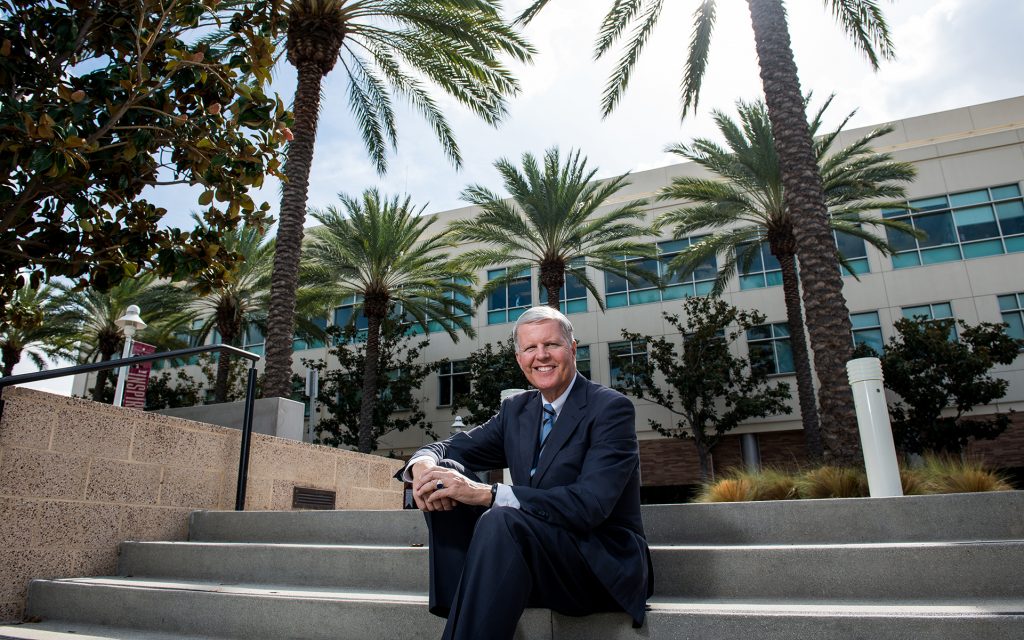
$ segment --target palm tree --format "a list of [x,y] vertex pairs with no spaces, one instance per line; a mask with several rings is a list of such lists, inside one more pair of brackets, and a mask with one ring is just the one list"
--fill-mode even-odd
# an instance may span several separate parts
[[[220,243],[227,250],[238,254],[242,257],[227,274],[215,274],[205,271],[191,277],[187,286],[198,296],[193,307],[203,322],[197,329],[196,338],[201,342],[214,330],[218,332],[221,343],[235,346],[250,328],[265,324],[266,310],[270,287],[270,275],[274,252],[274,240],[267,241],[268,229],[259,227],[244,225],[220,236]],[[217,361],[217,370],[214,388],[216,402],[227,402],[231,359],[225,354],[220,354]],[[194,215],[197,225],[205,226],[202,219]]]
[[605,309],[603,299],[585,270],[587,265],[633,280],[638,274],[656,280],[655,274],[640,274],[634,269],[627,272],[622,258],[625,254],[653,258],[657,251],[651,242],[638,242],[635,238],[649,234],[649,227],[635,222],[644,218],[645,200],[632,201],[600,214],[596,211],[607,205],[610,198],[629,185],[628,174],[601,182],[593,181],[597,169],[588,169],[579,151],[571,152],[563,165],[557,147],[545,152],[542,167],[531,153],[523,153],[521,171],[506,159],[499,159],[495,164],[511,197],[510,201],[479,185],[469,186],[461,197],[483,210],[476,218],[451,222],[448,228],[457,240],[482,243],[488,247],[470,250],[457,259],[471,271],[500,263],[509,265],[505,275],[487,282],[477,296],[478,302],[497,288],[505,286],[525,270],[538,266],[540,284],[547,293],[548,305],[558,309],[566,273],[571,274],[593,294],[600,308]]
[[303,279],[312,286],[332,293],[336,301],[352,296],[361,299],[361,312],[368,321],[359,426],[359,451],[369,453],[372,449],[372,417],[377,398],[377,375],[382,322],[397,303],[406,316],[429,332],[431,320],[437,320],[454,341],[458,341],[460,331],[475,336],[471,323],[472,306],[466,301],[473,291],[467,283],[475,280],[472,272],[450,263],[443,249],[451,243],[444,233],[428,238],[422,237],[436,218],[422,215],[423,209],[416,209],[409,198],[384,198],[375,188],[363,192],[361,201],[340,193],[341,206],[311,213],[322,226],[311,229],[303,261]]
[[[691,145],[672,145],[668,150],[702,166],[725,181],[679,176],[657,196],[661,199],[688,200],[695,205],[672,210],[659,217],[658,224],[673,226],[676,239],[710,229],[719,230],[681,253],[668,267],[681,275],[689,274],[718,254],[727,257],[716,279],[714,293],[719,295],[738,268],[745,271],[765,243],[780,264],[805,439],[810,457],[820,460],[824,453],[810,361],[807,350],[797,267],[794,219],[786,202],[780,165],[766,106],[761,100],[753,103],[737,102],[739,124],[721,111],[713,111],[715,122],[727,142],[728,150],[707,139],[695,139]],[[912,164],[893,161],[891,154],[872,152],[870,143],[894,130],[889,126],[877,128],[833,153],[832,146],[853,112],[834,131],[814,140],[814,152],[821,174],[830,215],[828,222],[834,232],[866,241],[887,255],[893,250],[885,240],[865,230],[864,225],[888,227],[914,233],[907,225],[876,217],[862,217],[862,212],[897,206],[906,193],[901,183],[910,182],[917,173]],[[834,96],[829,96],[810,122],[810,134],[818,136],[823,116]],[[854,270],[840,251],[836,257],[851,274]]]
[[16,291],[10,303],[11,318],[9,324],[0,331],[0,356],[2,363],[1,376],[11,376],[15,367],[25,355],[40,369],[46,369],[47,357],[73,357],[69,347],[77,333],[77,326],[60,313],[56,290],[47,284],[34,289],[26,285]]
[[[840,461],[855,462],[859,451],[852,395],[844,368],[852,350],[847,337],[852,330],[842,290],[822,182],[817,167],[782,0],[747,0],[768,112],[776,142],[787,206],[795,221],[794,236],[800,262],[807,326],[820,385],[818,396],[823,423],[828,425],[828,448]],[[611,112],[627,86],[634,66],[659,17],[664,0],[614,0],[602,24],[595,47],[597,58],[607,54],[624,31],[632,25],[631,37],[608,82],[601,103],[605,115]],[[858,50],[864,53],[872,67],[877,70],[880,60],[895,56],[887,24],[876,0],[826,0],[826,4]],[[683,115],[696,108],[702,81],[705,73],[716,14],[716,0],[703,0],[697,7],[681,86]],[[518,19],[529,22],[550,0],[535,0]]]
[[425,84],[435,85],[490,124],[497,125],[506,112],[505,97],[519,92],[518,83],[497,57],[503,54],[525,62],[533,51],[498,14],[498,0],[291,0],[281,10],[282,1],[270,3],[271,21],[286,37],[287,58],[297,70],[298,81],[294,101],[294,137],[288,149],[273,271],[266,348],[267,362],[265,395],[289,397],[291,389],[291,356],[298,272],[307,199],[308,181],[321,106],[321,82],[339,61],[349,86],[349,105],[369,154],[380,174],[386,170],[386,149],[398,144],[392,93],[407,99],[428,122],[454,166],[461,167],[461,155],[450,126]]
[[[175,334],[189,329],[194,315],[187,310],[192,296],[184,289],[159,280],[151,273],[130,279],[126,278],[106,292],[89,289],[76,289],[72,286],[60,284],[54,286],[63,293],[59,298],[61,321],[75,324],[79,327],[76,349],[80,363],[110,360],[113,356],[118,355],[123,345],[123,336],[115,321],[123,315],[130,304],[139,306],[149,326],[136,337],[141,341],[153,344],[160,350],[183,347]],[[104,388],[110,375],[109,369],[98,372],[92,395],[94,401],[102,401]]]

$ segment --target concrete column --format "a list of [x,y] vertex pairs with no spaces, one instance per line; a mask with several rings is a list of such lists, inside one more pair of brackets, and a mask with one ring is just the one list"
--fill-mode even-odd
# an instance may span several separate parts
[[870,493],[871,497],[884,497],[903,496],[902,487],[883,385],[883,375],[880,360],[874,357],[854,359],[847,363],[848,376],[853,392]]
[[757,434],[753,433],[741,434],[741,446],[742,458],[748,470],[752,472],[760,471],[761,467],[761,462]]

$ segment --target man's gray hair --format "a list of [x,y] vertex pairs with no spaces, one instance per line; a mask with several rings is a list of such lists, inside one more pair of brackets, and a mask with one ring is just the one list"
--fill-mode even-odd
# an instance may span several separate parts
[[518,336],[518,329],[523,325],[536,323],[551,320],[557,321],[559,325],[567,346],[571,346],[575,341],[573,326],[567,317],[558,310],[548,306],[536,306],[528,309],[520,316],[514,325],[512,334],[516,353],[520,351]]

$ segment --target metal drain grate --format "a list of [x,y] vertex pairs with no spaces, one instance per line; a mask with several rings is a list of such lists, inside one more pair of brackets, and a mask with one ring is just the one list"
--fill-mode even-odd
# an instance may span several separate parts
[[335,509],[336,499],[336,491],[322,490],[297,486],[293,488],[293,498],[292,507],[298,509],[331,510]]

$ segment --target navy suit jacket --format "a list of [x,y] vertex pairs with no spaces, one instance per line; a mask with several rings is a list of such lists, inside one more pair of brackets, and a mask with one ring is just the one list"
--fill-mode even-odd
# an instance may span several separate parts
[[631,401],[622,394],[577,375],[571,393],[564,404],[538,462],[536,473],[530,476],[541,421],[542,399],[536,389],[507,398],[496,415],[483,425],[422,448],[413,455],[460,461],[465,467],[473,471],[509,467],[513,483],[513,491],[523,511],[572,532],[595,575],[638,626],[643,621],[646,603],[653,590],[653,572],[641,518],[639,454],[635,428],[635,411]]

